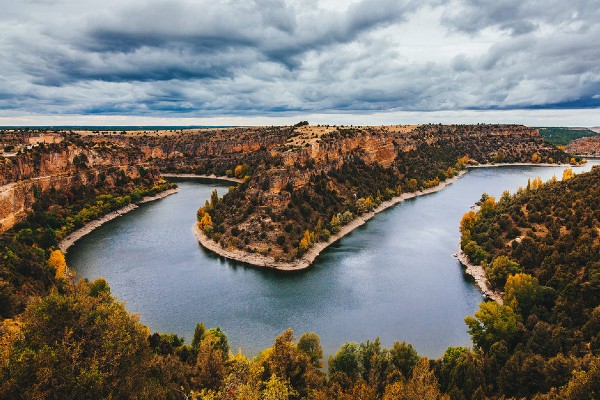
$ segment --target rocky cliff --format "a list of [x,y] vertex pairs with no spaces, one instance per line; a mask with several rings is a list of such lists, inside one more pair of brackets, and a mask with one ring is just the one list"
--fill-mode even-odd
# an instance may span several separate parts
[[141,151],[122,146],[113,145],[109,146],[75,144],[67,142],[59,145],[36,146],[13,157],[3,157],[0,164],[0,232],[4,232],[26,216],[30,211],[38,195],[48,191],[68,191],[77,186],[92,187],[106,191],[144,179],[148,181],[157,180],[159,176],[157,168],[147,164]]

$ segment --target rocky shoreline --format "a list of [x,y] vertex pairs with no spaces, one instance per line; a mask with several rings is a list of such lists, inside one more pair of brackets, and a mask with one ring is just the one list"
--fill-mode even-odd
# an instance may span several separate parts
[[295,271],[309,268],[320,253],[329,246],[365,223],[379,213],[388,208],[405,200],[439,191],[453,183],[467,172],[462,170],[457,176],[447,180],[432,188],[412,193],[405,193],[382,203],[372,211],[359,216],[349,223],[343,226],[339,232],[331,236],[328,241],[315,243],[301,258],[287,262],[276,261],[273,257],[252,253],[237,249],[225,249],[204,234],[195,223],[193,231],[201,245],[223,257],[255,266],[262,267],[271,268],[284,271]]
[[130,204],[118,210],[111,212],[96,220],[91,221],[79,229],[73,232],[60,241],[58,248],[64,253],[77,241],[97,228],[104,224],[137,208],[139,203],[140,204],[164,198],[179,191],[177,188],[172,188],[159,193],[154,196],[148,196],[144,197],[135,204]]
[[499,304],[503,304],[502,295],[501,291],[495,291],[490,288],[489,283],[486,276],[484,268],[481,266],[472,264],[466,255],[459,246],[458,252],[454,255],[462,265],[466,266],[466,273],[474,278],[476,284],[482,293],[484,297],[495,301],[499,303]]

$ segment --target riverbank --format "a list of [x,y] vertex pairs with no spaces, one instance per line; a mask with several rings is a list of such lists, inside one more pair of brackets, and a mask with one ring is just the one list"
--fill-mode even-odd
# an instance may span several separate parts
[[488,163],[484,164],[468,165],[467,168],[487,168],[500,167],[523,166],[546,167],[561,167],[565,166],[576,167],[581,167],[585,165],[585,163],[580,165],[573,165],[565,163]]
[[224,176],[217,176],[213,174],[209,175],[195,174],[187,174],[165,173],[161,173],[161,176],[167,178],[196,178],[211,179],[220,180],[238,183],[242,183],[244,181],[241,179]]
[[64,253],[77,241],[97,228],[108,222],[133,210],[137,208],[139,203],[141,204],[156,200],[161,199],[179,191],[177,188],[172,188],[159,193],[154,196],[146,196],[141,199],[135,204],[130,204],[120,209],[109,213],[98,219],[91,221],[79,229],[73,232],[59,242],[59,249]]
[[284,271],[293,271],[302,270],[310,267],[319,254],[325,249],[371,219],[377,214],[407,199],[429,194],[436,192],[455,182],[467,172],[461,170],[458,175],[441,183],[435,187],[411,193],[405,193],[382,203],[372,211],[356,217],[354,220],[343,226],[339,232],[331,236],[329,240],[325,242],[317,242],[300,258],[292,261],[286,262],[277,261],[272,257],[251,253],[238,249],[225,249],[204,234],[195,223],[193,231],[201,245],[223,257],[244,263],[260,267],[271,268]]
[[499,304],[503,304],[502,296],[501,292],[492,290],[490,287],[483,267],[479,265],[475,265],[471,263],[467,255],[461,250],[459,245],[459,251],[454,255],[462,265],[466,266],[466,273],[474,278],[475,282],[477,286],[485,297],[489,299],[493,300],[499,303]]

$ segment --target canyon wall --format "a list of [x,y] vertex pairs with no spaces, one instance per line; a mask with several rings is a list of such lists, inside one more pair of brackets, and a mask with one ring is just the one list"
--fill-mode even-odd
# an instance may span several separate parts
[[125,147],[113,146],[109,148],[103,146],[91,147],[71,144],[35,147],[14,157],[4,157],[0,164],[0,233],[9,229],[27,216],[36,200],[36,196],[52,189],[61,190],[69,190],[76,185],[91,186],[109,191],[125,181],[141,179],[143,174],[145,179],[154,180],[160,179],[157,169],[145,162],[143,153],[138,150]]

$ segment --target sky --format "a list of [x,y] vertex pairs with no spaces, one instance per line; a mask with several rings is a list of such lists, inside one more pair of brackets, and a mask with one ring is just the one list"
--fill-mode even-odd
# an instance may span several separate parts
[[0,0],[0,125],[272,125],[299,122],[368,125],[437,122],[456,123],[501,122],[543,126],[600,126],[600,0],[304,0],[17,0]]

